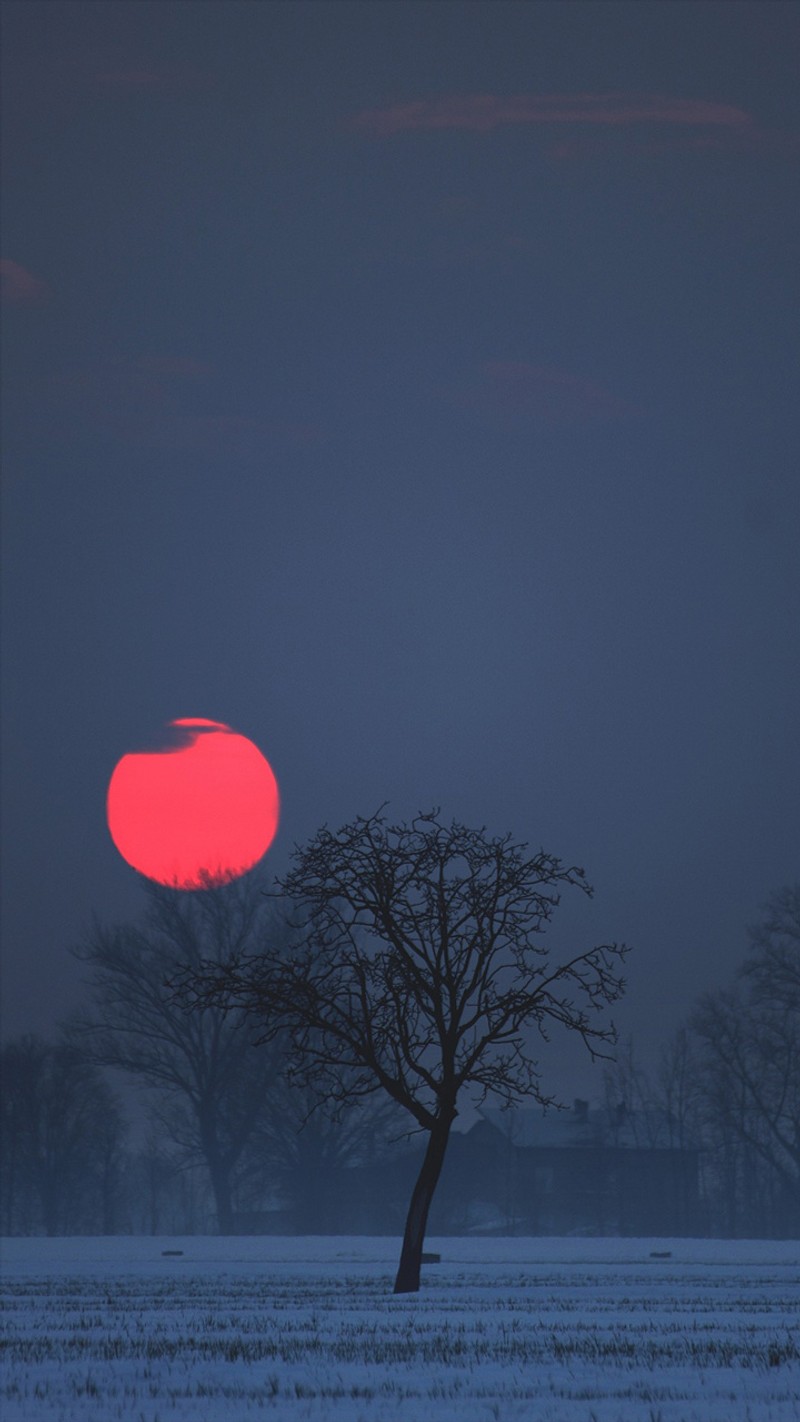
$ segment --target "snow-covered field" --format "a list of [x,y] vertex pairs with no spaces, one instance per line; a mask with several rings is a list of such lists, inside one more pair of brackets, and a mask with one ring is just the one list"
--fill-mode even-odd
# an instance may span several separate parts
[[425,1266],[421,1294],[396,1298],[390,1292],[400,1241],[356,1238],[192,1238],[13,1239],[2,1242],[3,1366],[0,1405],[2,1422],[252,1422],[255,1418],[291,1422],[645,1422],[796,1422],[800,1417],[800,1244],[765,1241],[559,1239],[429,1240],[443,1262]]

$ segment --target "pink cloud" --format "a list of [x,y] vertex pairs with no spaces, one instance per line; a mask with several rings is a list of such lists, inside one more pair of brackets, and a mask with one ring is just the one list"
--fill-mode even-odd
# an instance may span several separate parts
[[45,299],[48,293],[46,285],[26,269],[11,259],[0,258],[0,299],[3,305],[24,305],[37,303]]
[[[626,150],[654,158],[676,151],[706,153],[766,154],[771,153],[790,157],[800,151],[800,135],[760,128],[754,124],[738,127],[722,127],[693,130],[686,128],[672,130],[661,136],[654,137],[626,134]],[[613,141],[610,130],[596,130],[576,135],[574,129],[565,137],[560,136],[544,147],[545,155],[554,162],[566,163],[589,159],[609,152]]]
[[495,95],[447,96],[361,112],[352,120],[352,127],[380,138],[409,130],[435,129],[458,129],[485,131],[504,125],[586,124],[615,127],[651,123],[696,127],[747,129],[753,125],[753,119],[743,110],[727,104],[646,94],[614,93],[605,94],[499,96]]
[[14,107],[27,108],[103,100],[118,100],[137,95],[175,97],[212,88],[216,82],[213,74],[187,64],[163,62],[141,53],[132,54],[122,44],[86,43],[76,47],[55,48],[41,55],[39,65],[9,73],[5,87],[5,100]]
[[213,374],[213,366],[191,357],[153,355],[110,364],[102,368],[72,372],[57,383],[60,397],[74,408],[95,414],[101,423],[132,415],[142,420],[180,409],[184,391]]
[[213,366],[207,362],[186,357],[164,356],[140,357],[134,364],[136,370],[149,374],[171,378],[195,380],[205,378],[213,374]]
[[152,421],[148,426],[137,430],[131,427],[125,430],[125,436],[155,447],[186,453],[215,457],[233,456],[244,457],[261,457],[264,452],[277,444],[304,447],[315,445],[323,441],[322,432],[314,426],[270,421],[244,416],[230,415],[190,416],[171,414],[165,418]]
[[547,423],[578,423],[614,420],[639,416],[641,412],[631,403],[619,397],[603,385],[555,368],[517,361],[492,361],[484,364],[476,387],[458,393],[458,403],[480,408],[486,413],[504,419],[529,418]]
[[71,423],[87,424],[125,443],[155,449],[208,456],[260,457],[264,450],[280,446],[306,447],[322,443],[326,435],[311,421],[268,420],[239,414],[208,411],[209,393],[201,387],[214,373],[214,367],[193,357],[147,356],[98,368],[71,372],[56,382],[52,393],[63,416]]
[[165,66],[146,67],[127,66],[96,71],[90,80],[97,88],[112,93],[124,94],[141,92],[182,93],[211,87],[213,81],[207,73],[187,67]]

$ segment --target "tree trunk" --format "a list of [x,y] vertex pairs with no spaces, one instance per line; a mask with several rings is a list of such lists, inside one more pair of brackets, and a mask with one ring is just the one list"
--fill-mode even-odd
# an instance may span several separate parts
[[218,1225],[218,1234],[223,1235],[230,1235],[234,1233],[234,1221],[231,1186],[229,1174],[220,1162],[216,1161],[210,1167],[211,1180]]
[[233,1212],[230,1174],[220,1156],[214,1141],[206,1146],[205,1155],[214,1201],[218,1233],[223,1236],[233,1234]]
[[233,1235],[233,1212],[231,1182],[231,1169],[226,1163],[218,1143],[216,1127],[212,1114],[199,1111],[199,1129],[201,1148],[207,1165],[214,1201],[219,1235]]
[[446,1118],[438,1121],[431,1132],[424,1159],[412,1195],[407,1218],[400,1260],[393,1293],[418,1292],[420,1285],[421,1260],[429,1210],[439,1178],[446,1151],[451,1125],[451,1118]]

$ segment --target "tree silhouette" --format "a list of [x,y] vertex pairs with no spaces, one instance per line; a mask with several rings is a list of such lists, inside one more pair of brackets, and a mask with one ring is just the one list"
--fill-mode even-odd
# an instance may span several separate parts
[[737,1175],[740,1156],[747,1174],[744,1184],[746,1219],[750,1228],[762,1228],[765,1211],[764,1188],[758,1178],[758,1166],[777,1188],[778,1198],[773,1212],[774,1224],[789,1236],[795,1234],[800,1222],[800,884],[776,890],[764,906],[762,920],[750,928],[750,948],[732,989],[703,994],[689,1021],[700,1047],[707,1112],[717,1138],[724,1144],[727,1157],[728,1229],[737,1227]]
[[340,1106],[381,1091],[405,1109],[429,1140],[410,1202],[394,1292],[417,1291],[426,1225],[460,1097],[468,1088],[510,1104],[530,1095],[545,1106],[555,1099],[544,1094],[526,1034],[536,1028],[545,1040],[552,1023],[578,1033],[594,1057],[598,1043],[614,1041],[614,1028],[598,1024],[597,1013],[620,997],[624,983],[617,970],[625,946],[603,945],[553,965],[542,937],[566,884],[592,894],[582,871],[543,851],[531,856],[526,845],[439,820],[437,812],[419,815],[408,825],[389,826],[380,811],[333,832],[324,826],[304,849],[297,849],[292,869],[278,884],[294,916],[295,944],[287,955],[265,950],[185,977],[180,989],[182,1001],[206,1008],[211,1002],[247,1012],[259,1021],[264,1043],[281,1031],[289,1033],[294,1078]]
[[87,1232],[114,1233],[122,1173],[124,1127],[119,1102],[101,1074],[77,1055],[65,1035],[52,1042],[28,1035],[7,1043],[0,1050],[0,1076],[4,1085],[0,1102],[0,1229],[6,1234],[44,1232],[49,1235]]
[[279,1076],[284,1060],[276,1042],[273,1052],[255,1051],[252,1033],[242,1021],[242,1014],[228,1013],[213,1005],[190,1017],[174,1002],[167,982],[175,975],[210,962],[221,968],[276,932],[273,909],[256,875],[190,892],[147,883],[148,910],[143,923],[109,928],[99,925],[74,952],[91,970],[92,1007],[76,1014],[70,1023],[71,1038],[88,1062],[118,1068],[157,1091],[171,1135],[187,1153],[203,1160],[208,1170],[221,1234],[234,1229],[232,1186],[235,1172],[263,1114],[269,1109],[270,1089]]

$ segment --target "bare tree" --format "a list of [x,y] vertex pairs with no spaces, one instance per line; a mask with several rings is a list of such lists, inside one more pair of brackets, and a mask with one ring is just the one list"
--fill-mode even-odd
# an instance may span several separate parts
[[0,1231],[6,1235],[35,1233],[38,1224],[37,1193],[39,1118],[48,1045],[31,1035],[6,1043],[0,1052],[1,1089],[0,1101]]
[[657,1078],[658,1099],[663,1109],[670,1148],[679,1149],[698,1148],[701,1137],[702,1077],[695,1044],[687,1028],[681,1025],[661,1049]]
[[472,1089],[510,1104],[529,1096],[549,1105],[527,1038],[531,1028],[545,1038],[552,1023],[578,1033],[593,1056],[614,1037],[614,1027],[598,1025],[597,1015],[624,991],[617,968],[626,948],[613,944],[591,949],[552,966],[542,938],[565,884],[592,894],[583,872],[542,851],[531,856],[524,844],[439,820],[437,812],[418,815],[409,825],[389,826],[380,811],[333,832],[323,827],[305,849],[297,849],[292,870],[278,883],[300,921],[296,946],[288,957],[266,951],[184,983],[183,1001],[223,1003],[249,1012],[262,1023],[262,1041],[285,1029],[292,1043],[295,1079],[342,1105],[382,1091],[409,1114],[429,1139],[409,1208],[394,1292],[417,1291],[428,1215],[462,1092]]
[[800,1015],[800,884],[785,887],[775,892],[763,907],[763,919],[749,929],[750,949],[741,974],[750,991],[751,1000],[761,1006]]
[[124,1128],[118,1102],[98,1071],[79,1060],[67,1041],[49,1042],[29,1035],[8,1043],[0,1054],[3,1087],[0,1120],[0,1199],[2,1203],[2,1231],[7,1234],[113,1232],[117,1223]]
[[693,1042],[686,1028],[682,1027],[662,1046],[654,1072],[648,1071],[638,1057],[632,1037],[626,1039],[603,1074],[609,1135],[610,1142],[616,1146],[623,1135],[639,1148],[687,1149],[697,1147],[699,1131],[698,1117],[701,1085],[699,1066]]
[[800,973],[800,887],[778,891],[765,907],[763,921],[750,930],[751,946],[733,989],[703,996],[690,1021],[701,1049],[709,1123],[724,1148],[728,1219],[734,1229],[738,1214],[737,1199],[741,1196],[748,1228],[764,1228],[757,1216],[771,1188],[776,1193],[776,1227],[793,1230],[800,1222]]
[[610,1142],[616,1146],[623,1132],[639,1148],[653,1147],[663,1145],[663,1123],[662,1114],[650,1076],[645,1068],[637,1058],[632,1038],[628,1037],[615,1054],[612,1062],[604,1069],[603,1078],[608,1129]]
[[279,1071],[279,1045],[270,1052],[254,1050],[254,1032],[245,1025],[242,1013],[227,1013],[213,1005],[189,1016],[174,1002],[167,980],[208,960],[223,968],[266,938],[276,952],[274,914],[257,877],[249,877],[191,892],[147,884],[148,908],[143,925],[105,928],[97,924],[88,940],[75,950],[76,956],[90,967],[93,1007],[71,1021],[71,1035],[88,1061],[121,1069],[160,1094],[162,1117],[169,1117],[171,1133],[189,1155],[202,1158],[209,1172],[220,1233],[233,1231],[233,1177],[260,1118],[268,1106],[269,1089]]
[[389,1153],[400,1138],[409,1134],[400,1109],[387,1098],[357,1099],[333,1108],[309,1086],[282,1080],[271,1094],[271,1109],[260,1124],[248,1160],[257,1188],[263,1190],[264,1180],[270,1180],[289,1205],[296,1233],[337,1233],[346,1201],[343,1188],[350,1168],[372,1164]]
[[735,1231],[738,1214],[736,1199],[741,1191],[748,1228],[760,1233],[765,1221],[756,1217],[763,1192],[755,1178],[759,1161],[768,1176],[776,1177],[788,1224],[797,1225],[800,1188],[800,1021],[793,1015],[768,1011],[748,1001],[740,989],[705,995],[692,1017],[692,1026],[704,1055],[706,1115],[713,1134],[724,1147],[728,1221]]

